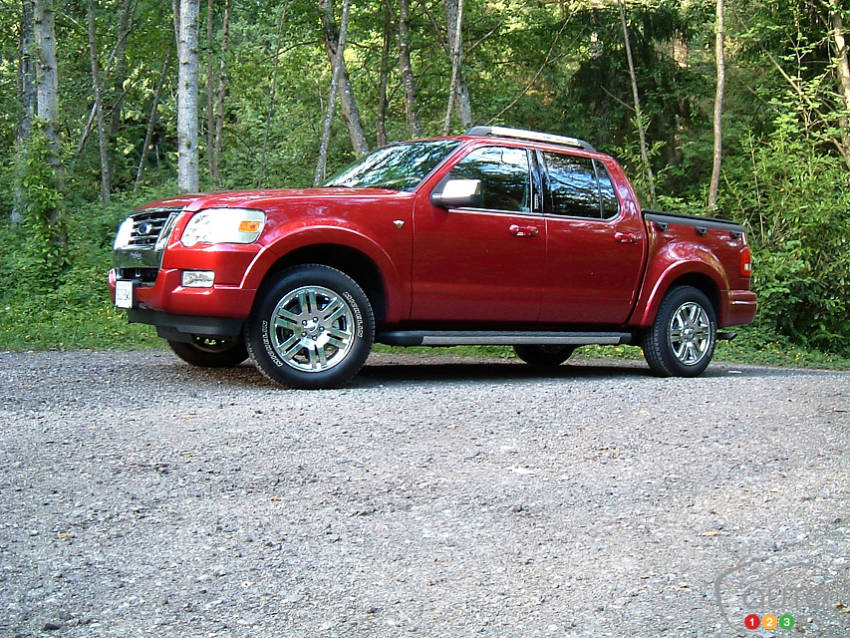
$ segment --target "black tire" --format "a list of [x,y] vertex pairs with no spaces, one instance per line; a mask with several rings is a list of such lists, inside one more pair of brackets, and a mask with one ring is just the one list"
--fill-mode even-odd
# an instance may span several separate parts
[[715,348],[717,327],[716,312],[708,297],[701,291],[691,286],[679,286],[668,291],[661,304],[652,326],[642,334],[641,343],[646,361],[655,375],[666,377],[671,376],[694,377],[702,373],[709,364]]
[[169,346],[178,357],[189,364],[200,367],[236,367],[248,358],[248,353],[241,337],[223,338],[194,335],[191,342],[168,341]]
[[542,368],[551,368],[559,366],[571,356],[576,347],[572,345],[513,345],[516,356],[526,363],[532,366]]
[[373,344],[375,323],[372,307],[365,293],[353,279],[341,271],[324,265],[309,264],[291,268],[281,273],[278,279],[261,290],[246,326],[246,344],[251,357],[260,372],[273,382],[293,388],[318,389],[338,387],[354,377],[364,364]]

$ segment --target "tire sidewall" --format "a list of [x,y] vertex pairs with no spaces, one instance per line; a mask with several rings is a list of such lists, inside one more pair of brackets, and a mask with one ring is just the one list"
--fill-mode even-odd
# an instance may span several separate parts
[[[705,370],[711,361],[716,343],[717,324],[716,313],[713,306],[708,298],[701,290],[688,286],[683,286],[670,292],[662,303],[653,329],[655,338],[662,347],[660,353],[665,367],[673,376],[690,377],[698,376]],[[688,365],[683,363],[675,356],[670,338],[670,324],[677,310],[686,303],[696,303],[704,310],[709,320],[709,345],[705,354],[696,364]]]
[[[305,265],[292,268],[281,273],[278,279],[261,290],[247,326],[246,341],[251,358],[260,371],[272,381],[293,388],[316,389],[336,387],[346,382],[359,371],[369,354],[374,338],[374,316],[367,296],[356,282],[343,272],[324,265]],[[281,299],[293,290],[305,286],[320,286],[335,292],[349,305],[354,321],[353,342],[344,359],[330,369],[319,372],[305,372],[293,368],[283,361],[272,346],[270,328],[273,313]]]

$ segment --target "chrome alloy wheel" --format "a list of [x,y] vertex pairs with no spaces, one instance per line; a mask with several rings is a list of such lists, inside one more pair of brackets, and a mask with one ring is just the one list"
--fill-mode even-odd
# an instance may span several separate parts
[[693,302],[686,302],[679,306],[673,314],[668,326],[668,338],[671,350],[676,358],[681,364],[691,366],[698,364],[709,352],[711,345],[711,332],[710,319],[706,311],[700,304]]
[[355,319],[351,307],[344,297],[330,289],[319,286],[304,286],[295,289],[285,295],[276,306],[271,314],[270,337],[272,348],[279,358],[290,367],[303,372],[321,372],[331,369],[345,359],[354,342]]

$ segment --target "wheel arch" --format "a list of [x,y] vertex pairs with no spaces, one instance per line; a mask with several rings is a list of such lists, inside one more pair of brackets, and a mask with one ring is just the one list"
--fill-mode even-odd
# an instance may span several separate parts
[[262,299],[261,291],[271,282],[275,281],[282,272],[297,265],[314,264],[324,265],[337,269],[354,279],[366,294],[370,302],[377,324],[383,323],[386,319],[388,311],[388,297],[386,281],[380,269],[373,259],[361,251],[346,245],[330,243],[321,243],[302,246],[286,253],[269,266],[258,287],[258,293],[254,299]]
[[684,286],[690,286],[699,290],[705,294],[711,303],[718,321],[718,325],[722,325],[724,308],[721,297],[722,283],[717,281],[715,273],[703,265],[687,263],[670,269],[659,278],[646,300],[639,302],[629,323],[634,326],[645,328],[651,325],[666,294],[675,287]]

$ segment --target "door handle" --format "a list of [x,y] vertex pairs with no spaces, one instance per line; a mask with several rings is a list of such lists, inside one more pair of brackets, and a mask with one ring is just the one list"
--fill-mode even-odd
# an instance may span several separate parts
[[509,232],[513,235],[519,237],[536,237],[539,233],[539,229],[535,226],[520,226],[516,224],[509,225]]
[[639,238],[636,234],[631,233],[615,232],[614,238],[617,242],[625,244],[633,244],[638,242]]

